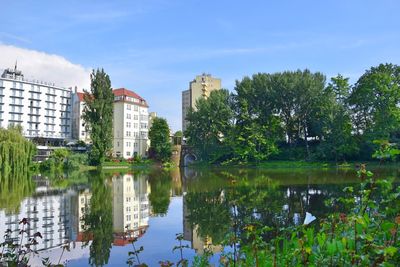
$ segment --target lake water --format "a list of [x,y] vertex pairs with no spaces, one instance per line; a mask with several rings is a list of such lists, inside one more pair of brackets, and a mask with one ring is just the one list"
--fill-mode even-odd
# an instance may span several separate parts
[[[228,168],[214,168],[212,169],[178,169],[168,172],[157,170],[136,170],[124,173],[105,172],[101,173],[92,172],[82,173],[42,175],[15,179],[0,179],[0,233],[10,229],[16,242],[20,237],[18,233],[21,226],[18,222],[23,218],[29,218],[28,236],[40,231],[43,237],[35,248],[40,254],[31,257],[30,264],[34,266],[41,266],[41,258],[49,257],[52,263],[64,262],[68,266],[124,266],[129,258],[128,254],[135,249],[144,248],[134,259],[150,266],[159,266],[159,260],[168,260],[176,263],[180,258],[179,250],[173,251],[174,246],[180,245],[175,235],[182,233],[182,245],[189,247],[183,249],[183,256],[190,260],[196,255],[201,255],[208,251],[215,255],[210,260],[217,264],[220,253],[224,250],[229,251],[231,247],[220,244],[231,231],[232,227],[241,230],[245,224],[266,225],[273,227],[282,227],[303,223],[307,211],[320,220],[337,208],[324,202],[324,200],[341,197],[343,187],[359,183],[355,170],[341,170],[333,169],[271,170]],[[377,177],[396,179],[400,177],[398,168],[380,169],[373,170]],[[68,246],[70,251],[64,250],[59,246]],[[136,240],[133,247],[131,240]]]

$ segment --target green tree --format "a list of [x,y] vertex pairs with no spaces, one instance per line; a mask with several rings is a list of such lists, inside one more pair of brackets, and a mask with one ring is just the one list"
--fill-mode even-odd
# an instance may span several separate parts
[[230,145],[233,149],[233,160],[243,162],[259,161],[267,159],[270,155],[277,152],[276,142],[280,135],[280,120],[274,113],[274,106],[271,100],[271,76],[268,74],[255,74],[252,78],[246,77],[241,81],[237,81],[235,89],[236,93],[233,97],[233,104],[235,112],[235,123],[229,140]]
[[354,114],[354,126],[359,135],[364,135],[369,143],[376,139],[385,139],[389,140],[395,137],[395,134],[398,134],[400,126],[400,67],[393,64],[380,64],[379,66],[373,67],[365,72],[359,79],[353,88],[349,100],[350,104]]
[[220,90],[212,91],[207,99],[201,98],[196,101],[196,109],[189,110],[187,117],[188,125],[187,129],[184,134],[187,138],[187,143],[195,148],[201,159],[212,162],[224,160],[229,153],[230,149],[227,145],[227,138],[232,128],[233,120],[233,112],[230,103],[230,96],[227,90],[222,89]]
[[112,147],[112,141],[113,135],[112,131],[113,123],[113,105],[114,97],[109,76],[105,73],[103,69],[97,69],[92,71],[91,78],[91,87],[90,92],[86,91],[84,96],[85,106],[82,117],[86,123],[87,130],[90,134],[92,142],[92,146],[89,152],[89,160],[92,165],[101,165],[104,161],[106,156],[110,151]]
[[169,161],[172,154],[172,145],[170,139],[170,132],[168,124],[165,118],[154,118],[153,123],[149,132],[150,148],[151,152],[156,159],[162,161],[160,162],[165,162]]
[[323,154],[323,157],[330,160],[333,159],[336,161],[341,160],[345,160],[346,156],[351,156],[357,152],[357,144],[352,134],[352,127],[349,107],[348,106],[348,99],[350,91],[349,78],[345,78],[339,74],[338,76],[331,78],[331,81],[328,85],[323,99],[327,103],[323,112],[325,116],[322,120],[324,136],[324,139],[320,146],[320,150]]
[[303,71],[299,70],[294,72],[287,71],[282,73],[277,73],[273,75],[273,98],[276,102],[275,107],[282,121],[287,140],[291,148],[296,145],[303,143],[306,150],[306,157],[310,158],[311,153],[309,145],[308,139],[320,135],[312,126],[319,118],[318,108],[324,95],[325,81],[325,76],[318,72],[312,73],[307,69]]
[[178,130],[180,131],[176,131],[174,134],[174,137],[182,137],[183,135],[182,131]]

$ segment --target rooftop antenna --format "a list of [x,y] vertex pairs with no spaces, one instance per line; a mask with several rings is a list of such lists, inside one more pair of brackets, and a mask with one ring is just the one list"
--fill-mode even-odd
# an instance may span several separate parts
[[16,73],[17,69],[17,61],[16,59],[14,70]]

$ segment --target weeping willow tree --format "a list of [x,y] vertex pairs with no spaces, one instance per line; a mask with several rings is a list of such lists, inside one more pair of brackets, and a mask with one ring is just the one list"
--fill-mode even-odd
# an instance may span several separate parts
[[8,129],[0,129],[0,181],[4,177],[8,177],[9,175],[13,175],[23,173],[28,173],[30,166],[32,162],[32,159],[36,152],[36,148],[34,144],[26,139],[21,135],[20,128],[12,127]]

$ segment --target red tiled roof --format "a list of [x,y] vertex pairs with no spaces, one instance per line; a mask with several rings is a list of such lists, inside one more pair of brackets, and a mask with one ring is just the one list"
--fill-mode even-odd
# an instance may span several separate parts
[[[129,90],[125,88],[117,88],[119,89],[114,89],[113,92],[115,96],[127,96],[135,98],[141,101],[138,104],[145,107],[149,107],[148,106],[145,100],[140,96],[134,92]],[[144,103],[141,102],[143,101]]]
[[128,96],[136,98],[140,100],[144,100],[143,98],[134,92],[129,90],[125,88],[117,88],[119,89],[114,89],[113,92],[115,96]]
[[[145,107],[149,107],[148,106],[145,100],[140,96],[134,92],[129,90],[125,88],[117,88],[119,89],[114,89],[113,92],[114,96],[127,96],[135,98],[141,101],[139,102],[141,103],[136,103],[138,104]],[[83,102],[84,100],[84,93],[78,92],[77,94],[80,102]],[[142,102],[143,100],[144,104]]]
[[84,101],[84,93],[78,92],[77,93],[78,97],[80,102]]

